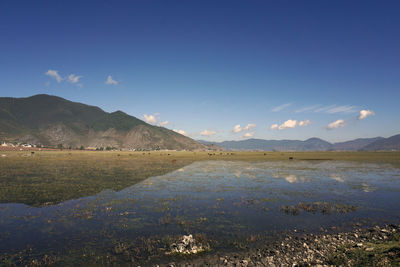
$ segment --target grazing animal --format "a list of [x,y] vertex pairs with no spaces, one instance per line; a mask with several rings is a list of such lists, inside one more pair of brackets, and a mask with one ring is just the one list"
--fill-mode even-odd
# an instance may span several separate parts
[[289,160],[293,160],[293,157],[289,157]]

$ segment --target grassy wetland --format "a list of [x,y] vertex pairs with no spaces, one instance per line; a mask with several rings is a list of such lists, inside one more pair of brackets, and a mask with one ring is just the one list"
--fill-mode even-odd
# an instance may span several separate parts
[[[276,251],[297,257],[290,248],[301,238],[305,238],[300,247],[310,246],[329,235],[328,242],[345,237],[334,249],[320,245],[330,257],[320,258],[296,259],[297,263],[312,264],[323,263],[340,264],[350,259],[354,264],[361,263],[373,264],[378,258],[393,263],[399,262],[398,227],[381,228],[362,241],[356,240],[368,234],[362,230],[375,225],[400,224],[400,152],[181,152],[159,151],[144,152],[56,151],[2,151],[0,157],[0,259],[3,265],[120,265],[130,266],[190,262],[194,265],[203,265],[206,258],[211,265],[247,264],[259,262],[265,265],[274,263],[278,265],[293,262],[280,259]],[[191,238],[189,251],[181,244],[183,235]],[[257,261],[247,253],[261,254]],[[267,244],[271,247],[260,252]]]

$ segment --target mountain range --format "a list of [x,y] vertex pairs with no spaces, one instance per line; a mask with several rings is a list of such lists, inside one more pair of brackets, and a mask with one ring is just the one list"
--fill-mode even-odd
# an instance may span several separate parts
[[12,98],[6,97],[0,98],[0,141],[14,141],[27,143],[40,144],[47,146],[56,146],[61,144],[65,147],[111,147],[131,149],[153,149],[198,150],[207,149],[207,145],[201,144],[190,138],[163,127],[151,125],[137,118],[120,111],[109,113],[97,107],[71,101],[55,96],[42,94],[24,98]]
[[211,142],[202,140],[196,141],[190,138],[163,127],[151,125],[137,118],[120,111],[109,113],[104,111],[98,107],[70,101],[56,96],[41,94],[25,98],[16,98],[4,97],[0,98],[0,141],[38,144],[55,147],[61,144],[65,147],[71,147],[75,148],[81,146],[99,148],[111,147],[129,149],[141,149],[202,150],[217,149],[234,150],[304,151],[334,151],[341,150],[348,151],[369,150],[373,151],[380,150],[400,150],[400,134],[387,138],[380,137],[372,138],[362,138],[334,144],[318,138],[311,138],[304,141],[296,140],[274,140],[252,139],[237,141]]
[[275,140],[251,139],[236,141],[210,142],[202,140],[198,140],[198,142],[208,145],[212,145],[220,147],[226,150],[255,150],[278,151],[358,151],[362,150],[367,151],[390,150],[400,150],[400,134],[387,138],[380,137],[370,138],[361,138],[344,142],[332,143],[326,141],[319,138],[311,138],[304,141],[296,140]]

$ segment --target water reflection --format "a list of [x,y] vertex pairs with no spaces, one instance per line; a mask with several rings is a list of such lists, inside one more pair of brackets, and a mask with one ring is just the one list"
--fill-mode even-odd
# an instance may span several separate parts
[[[93,240],[103,249],[117,242],[158,235],[197,233],[203,233],[222,240],[228,237],[298,228],[313,231],[321,226],[338,225],[357,219],[368,218],[379,220],[398,221],[400,213],[400,182],[398,178],[400,170],[387,165],[370,164],[349,162],[311,162],[307,161],[291,162],[260,162],[254,163],[244,162],[211,161],[207,162],[196,162],[187,166],[180,166],[168,174],[152,177],[120,191],[105,190],[96,195],[63,202],[56,205],[37,208],[19,204],[0,204],[0,251],[16,251],[25,249],[27,245],[44,249],[62,249],[92,245]],[[333,212],[291,212],[291,206],[309,210],[330,210]],[[282,206],[288,207],[286,212],[282,212]],[[331,210],[329,204],[335,205]],[[346,209],[347,206],[357,208]]]

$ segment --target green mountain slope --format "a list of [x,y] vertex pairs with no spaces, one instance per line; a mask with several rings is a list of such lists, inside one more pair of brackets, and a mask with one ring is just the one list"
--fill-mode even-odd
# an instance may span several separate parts
[[54,146],[61,144],[66,146],[78,147],[82,145],[86,147],[104,147],[109,146],[121,148],[139,149],[186,149],[190,150],[207,148],[206,146],[175,132],[162,127],[154,126],[121,111],[108,113],[97,107],[69,101],[59,97],[47,95],[37,95],[26,98],[0,98],[0,140],[38,143],[49,146]]

